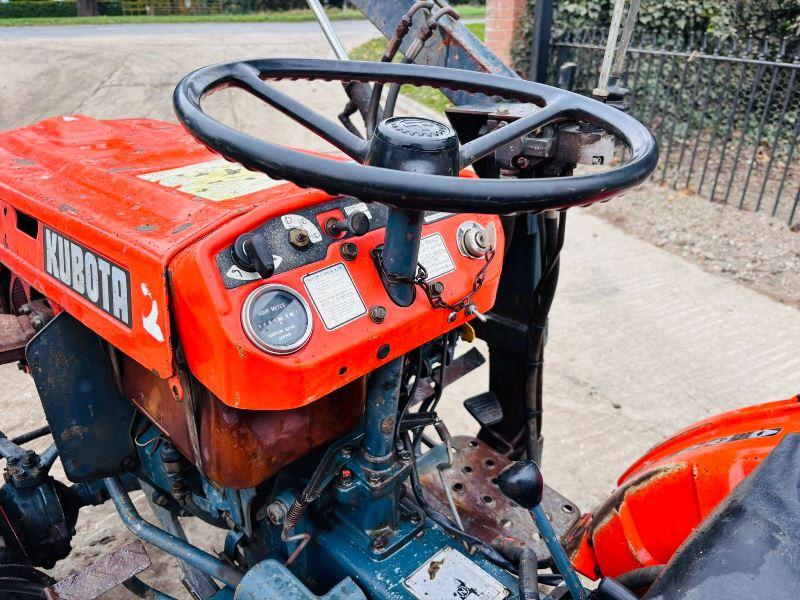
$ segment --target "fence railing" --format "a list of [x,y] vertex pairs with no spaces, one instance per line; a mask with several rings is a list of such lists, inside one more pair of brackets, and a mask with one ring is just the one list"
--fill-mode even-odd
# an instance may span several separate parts
[[[756,211],[766,211],[793,224],[800,221],[800,45],[797,40],[716,40],[706,36],[683,37],[655,32],[641,32],[634,40],[629,51],[623,85],[629,89],[628,100],[633,115],[650,127],[660,143],[661,158],[653,179],[681,191],[700,194],[714,201]],[[604,50],[606,32],[598,29],[565,34],[552,43],[550,81],[556,81],[559,67],[568,62],[577,63],[574,91],[588,95],[595,86]]]

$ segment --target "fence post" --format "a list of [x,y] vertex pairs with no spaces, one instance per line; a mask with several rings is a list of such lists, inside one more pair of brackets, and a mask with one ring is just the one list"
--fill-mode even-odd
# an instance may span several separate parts
[[529,79],[541,83],[547,83],[547,79],[553,15],[553,0],[536,0],[534,15],[534,25],[530,56]]

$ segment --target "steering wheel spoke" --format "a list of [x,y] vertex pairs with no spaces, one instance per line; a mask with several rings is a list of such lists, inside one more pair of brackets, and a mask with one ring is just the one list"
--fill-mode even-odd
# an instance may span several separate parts
[[355,135],[340,125],[330,120],[284,93],[269,85],[259,77],[255,70],[249,71],[237,76],[233,84],[250,93],[291,118],[319,136],[358,162],[363,162],[366,155],[367,143],[361,138]]
[[[195,138],[229,159],[236,160],[251,169],[307,187],[315,187],[332,194],[345,194],[403,209],[506,214],[514,212],[537,212],[585,205],[616,196],[646,180],[658,162],[658,147],[652,135],[640,122],[614,108],[567,91],[519,79],[461,70],[408,64],[300,59],[257,59],[211,65],[187,75],[175,89],[174,103],[177,116]],[[459,147],[456,135],[448,125],[428,119],[397,117],[376,124],[388,135],[374,136],[367,142],[265,82],[279,79],[317,80],[427,86],[452,89],[536,105],[537,111]],[[605,171],[583,175],[538,179],[483,179],[455,177],[460,169],[534,130],[560,120],[591,122],[614,135],[629,150],[628,162]],[[285,114],[350,156],[355,162],[334,160],[247,135],[215,120],[203,111],[201,103],[203,96],[228,85],[240,87]]]
[[462,146],[460,150],[460,166],[464,168],[500,148],[533,131],[551,123],[559,118],[566,111],[565,103],[555,100],[534,113],[507,124]]

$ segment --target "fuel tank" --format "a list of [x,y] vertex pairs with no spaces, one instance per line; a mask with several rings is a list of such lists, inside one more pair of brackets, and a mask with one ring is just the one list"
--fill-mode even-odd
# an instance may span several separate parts
[[800,432],[800,395],[785,400],[747,407],[709,418],[690,426],[650,450],[620,477],[617,489],[606,502],[582,517],[565,536],[564,542],[576,569],[587,577],[616,576],[643,567],[666,564],[678,548],[709,513],[746,477],[762,462],[787,434]]

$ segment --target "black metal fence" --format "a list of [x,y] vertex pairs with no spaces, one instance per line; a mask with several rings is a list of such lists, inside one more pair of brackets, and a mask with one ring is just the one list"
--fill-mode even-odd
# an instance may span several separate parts
[[[632,114],[651,128],[660,143],[661,161],[652,178],[661,184],[744,209],[768,212],[793,224],[800,221],[800,44],[797,40],[716,40],[707,36],[687,38],[655,32],[641,32],[633,41],[629,50],[623,83],[630,91],[628,98]],[[550,81],[556,81],[559,67],[568,62],[577,63],[574,91],[589,95],[596,84],[605,46],[606,31],[598,29],[566,34],[552,43]]]

